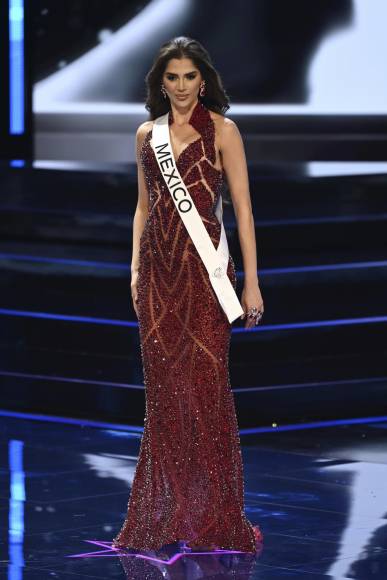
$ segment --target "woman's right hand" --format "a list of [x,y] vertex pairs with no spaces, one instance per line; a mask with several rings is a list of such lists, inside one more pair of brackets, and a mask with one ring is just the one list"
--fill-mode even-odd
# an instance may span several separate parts
[[133,305],[137,318],[138,318],[139,314],[138,313],[138,307],[137,303],[138,299],[137,285],[138,277],[138,271],[134,271],[131,275],[131,293],[132,297]]

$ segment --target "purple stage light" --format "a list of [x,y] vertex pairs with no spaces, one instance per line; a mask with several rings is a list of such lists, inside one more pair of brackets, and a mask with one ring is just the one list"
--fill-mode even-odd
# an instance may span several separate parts
[[69,558],[112,557],[124,556],[144,559],[147,560],[168,565],[173,565],[176,561],[182,557],[203,555],[236,554],[244,554],[244,552],[235,550],[226,550],[220,549],[209,551],[201,551],[195,552],[194,550],[187,552],[185,551],[176,553],[171,557],[167,559],[158,558],[154,556],[147,555],[140,552],[128,552],[123,549],[121,549],[114,547],[112,542],[108,542],[95,540],[84,540],[87,542],[99,546],[104,549],[93,552],[87,552],[65,556]]

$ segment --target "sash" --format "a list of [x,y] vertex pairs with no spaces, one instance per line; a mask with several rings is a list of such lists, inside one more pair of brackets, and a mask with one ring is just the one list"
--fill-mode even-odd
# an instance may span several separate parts
[[211,284],[220,303],[230,323],[241,316],[244,312],[233,286],[227,274],[227,270],[229,258],[229,250],[223,220],[223,211],[221,193],[218,200],[215,213],[221,226],[221,234],[218,247],[216,250],[190,194],[176,166],[170,140],[169,125],[169,112],[154,120],[152,132],[152,145],[160,170],[180,216],[208,272]]

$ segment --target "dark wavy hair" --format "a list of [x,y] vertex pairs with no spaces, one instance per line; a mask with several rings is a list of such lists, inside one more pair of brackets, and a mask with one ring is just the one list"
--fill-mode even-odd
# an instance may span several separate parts
[[205,94],[203,97],[198,94],[198,100],[202,102],[208,109],[223,115],[229,108],[229,100],[222,83],[220,76],[213,66],[210,56],[200,42],[189,37],[183,36],[178,36],[162,44],[158,53],[150,69],[145,78],[147,90],[147,95],[145,107],[150,113],[149,120],[154,119],[170,110],[170,102],[168,96],[165,99],[161,91],[162,78],[165,70],[170,59],[174,58],[178,59],[185,58],[191,59],[200,72],[205,83]]

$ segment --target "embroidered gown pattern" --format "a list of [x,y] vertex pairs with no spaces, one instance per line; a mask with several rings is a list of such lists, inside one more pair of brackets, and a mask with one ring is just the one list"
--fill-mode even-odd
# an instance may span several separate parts
[[[231,326],[211,285],[207,271],[180,217],[160,171],[151,143],[152,133],[150,129],[143,142],[140,154],[149,196],[149,212],[140,240],[138,281],[137,285],[140,341],[144,377],[146,410],[138,460],[130,494],[126,518],[120,531],[113,540],[113,545],[137,550],[158,549],[162,546],[183,539],[193,548],[203,545],[215,545],[220,548],[254,552],[263,537],[258,526],[253,526],[244,513],[243,469],[238,428],[228,366]],[[187,187],[215,247],[220,243],[221,226],[214,212],[224,177],[224,171],[216,169],[215,126],[208,109],[198,100],[188,121],[200,135],[183,149],[176,161],[176,165]],[[234,262],[230,254],[227,272],[235,290],[236,278]],[[168,124],[173,124],[173,113],[169,110]]]

